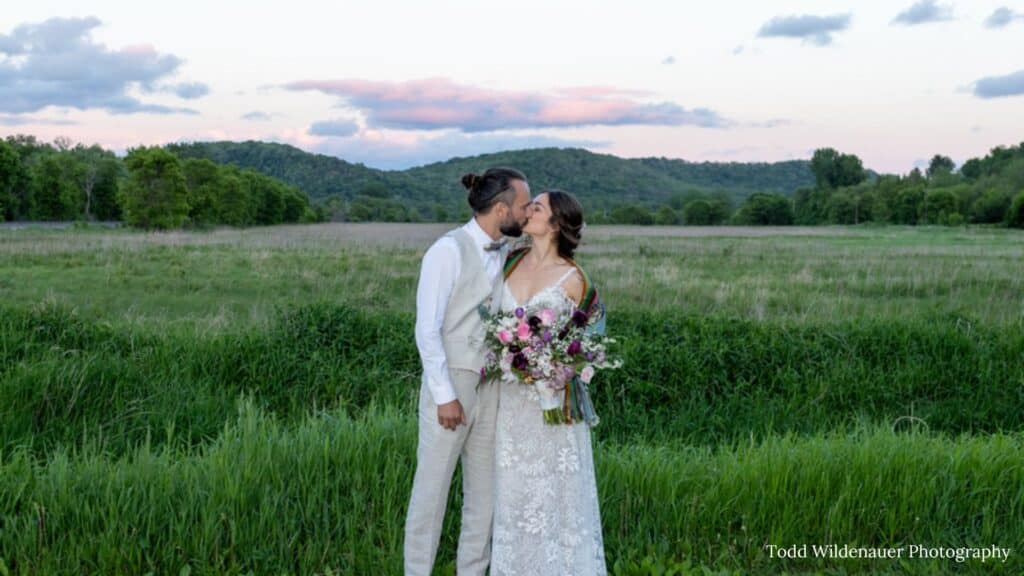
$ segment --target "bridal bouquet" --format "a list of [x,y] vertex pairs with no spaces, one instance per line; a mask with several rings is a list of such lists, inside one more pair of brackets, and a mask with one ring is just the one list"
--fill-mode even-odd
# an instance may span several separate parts
[[563,314],[561,318],[552,308],[539,308],[531,309],[520,307],[511,312],[491,314],[481,307],[486,329],[486,340],[489,350],[485,367],[480,372],[486,378],[515,376],[523,384],[534,386],[538,393],[545,423],[551,424],[570,424],[579,420],[593,427],[600,421],[593,409],[588,387],[597,371],[619,368],[622,361],[608,357],[607,345],[615,343],[615,339],[603,336],[603,314],[596,313],[591,316],[578,308],[570,316]]

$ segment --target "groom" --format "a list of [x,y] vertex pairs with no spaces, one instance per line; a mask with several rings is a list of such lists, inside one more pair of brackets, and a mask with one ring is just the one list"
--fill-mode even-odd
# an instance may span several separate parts
[[477,308],[483,303],[493,312],[498,311],[503,285],[502,267],[509,248],[503,236],[520,237],[531,198],[526,178],[521,172],[508,168],[490,168],[482,176],[468,174],[462,178],[474,216],[468,223],[442,236],[424,253],[417,292],[415,337],[424,369],[419,398],[417,464],[405,525],[404,564],[405,576],[429,576],[433,569],[451,482],[457,461],[461,460],[463,475],[463,503],[456,572],[460,576],[483,576],[489,564],[493,501],[494,449],[498,397],[497,382],[482,381],[480,371],[485,363],[484,327]]

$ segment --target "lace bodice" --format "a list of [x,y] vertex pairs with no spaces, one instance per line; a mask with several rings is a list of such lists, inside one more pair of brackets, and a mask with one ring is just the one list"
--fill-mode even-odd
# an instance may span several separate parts
[[507,282],[505,283],[501,309],[505,311],[511,311],[520,306],[530,309],[551,308],[555,310],[560,321],[571,316],[576,306],[575,302],[567,294],[563,286],[564,281],[577,271],[571,268],[555,283],[542,289],[528,299],[525,304],[517,302],[509,287]]

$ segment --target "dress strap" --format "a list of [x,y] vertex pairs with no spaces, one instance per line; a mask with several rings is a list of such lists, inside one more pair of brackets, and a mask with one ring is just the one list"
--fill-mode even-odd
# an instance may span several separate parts
[[577,271],[575,267],[571,267],[556,283],[555,286],[560,286],[569,276]]

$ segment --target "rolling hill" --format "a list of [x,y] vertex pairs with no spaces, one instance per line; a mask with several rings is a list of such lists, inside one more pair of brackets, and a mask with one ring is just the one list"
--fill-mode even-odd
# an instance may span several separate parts
[[182,157],[197,157],[257,170],[300,188],[313,199],[322,201],[335,196],[350,200],[371,190],[403,202],[426,214],[440,206],[447,210],[462,211],[465,207],[465,191],[458,182],[462,174],[472,171],[479,173],[491,165],[514,166],[527,174],[534,194],[545,188],[561,188],[573,192],[591,208],[608,208],[624,204],[655,206],[667,203],[675,196],[714,192],[727,195],[735,202],[756,191],[780,192],[789,195],[801,187],[815,185],[809,161],[799,160],[771,163],[698,163],[675,159],[657,158],[626,159],[576,148],[546,148],[512,151],[458,158],[400,171],[378,170],[330,156],[305,152],[289,145],[254,141],[240,142],[221,141],[172,144],[166,147]]

